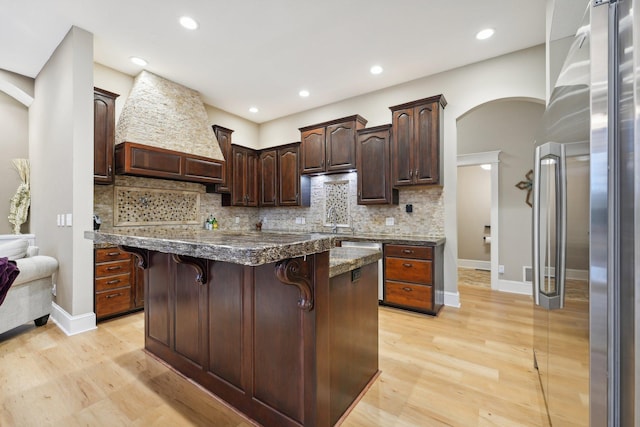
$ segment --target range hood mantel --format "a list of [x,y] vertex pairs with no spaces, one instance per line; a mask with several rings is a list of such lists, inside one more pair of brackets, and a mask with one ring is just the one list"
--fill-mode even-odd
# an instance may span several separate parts
[[198,92],[149,72],[144,70],[134,79],[134,84],[124,105],[117,125],[115,139],[117,144],[124,142],[132,142],[221,161],[225,160],[209,122],[207,112]]

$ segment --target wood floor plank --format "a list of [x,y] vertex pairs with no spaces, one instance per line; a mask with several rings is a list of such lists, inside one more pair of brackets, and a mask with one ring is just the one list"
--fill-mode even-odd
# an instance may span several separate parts
[[[495,292],[486,287],[460,284],[461,308],[444,307],[437,318],[385,307],[379,308],[381,375],[342,423],[346,427],[397,426],[548,426],[539,383],[532,361],[532,308],[531,297]],[[141,312],[99,324],[96,330],[67,338],[52,322],[41,328],[26,326],[0,336],[0,425],[5,426],[234,426],[248,426],[252,424],[199,387],[171,370],[144,352],[144,318]]]

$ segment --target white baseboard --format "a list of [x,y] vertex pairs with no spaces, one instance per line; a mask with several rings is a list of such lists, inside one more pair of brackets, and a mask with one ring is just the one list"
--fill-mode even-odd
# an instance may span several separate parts
[[498,282],[498,290],[504,292],[528,295],[532,295],[532,288],[531,283],[515,281],[499,279]]
[[92,312],[81,315],[73,316],[68,313],[55,303],[52,303],[52,307],[51,318],[58,327],[68,336],[74,335],[91,330],[96,329],[96,318],[95,313]]
[[444,294],[444,305],[456,308],[460,308],[460,303],[459,292],[453,292],[445,291]]
[[458,267],[475,269],[491,271],[491,262],[489,261],[474,260],[462,259],[458,259],[457,262]]

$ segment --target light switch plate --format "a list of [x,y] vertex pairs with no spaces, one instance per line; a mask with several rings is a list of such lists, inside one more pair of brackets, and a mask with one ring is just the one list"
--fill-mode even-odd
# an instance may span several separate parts
[[67,213],[66,216],[66,226],[72,226],[72,215],[71,213]]
[[387,217],[386,220],[386,225],[389,226],[393,226],[395,223],[394,217]]

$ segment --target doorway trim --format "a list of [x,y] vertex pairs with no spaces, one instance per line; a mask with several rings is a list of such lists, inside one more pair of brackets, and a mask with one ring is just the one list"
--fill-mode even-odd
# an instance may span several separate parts
[[457,167],[464,166],[469,166],[485,164],[491,164],[491,210],[490,214],[491,238],[491,247],[490,251],[491,261],[491,290],[499,290],[499,167],[501,150],[467,154],[457,154]]

